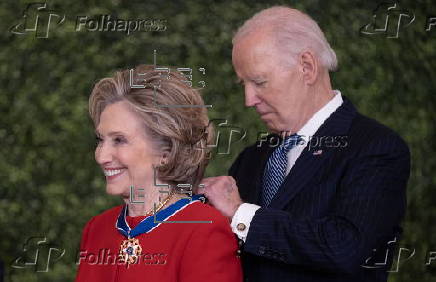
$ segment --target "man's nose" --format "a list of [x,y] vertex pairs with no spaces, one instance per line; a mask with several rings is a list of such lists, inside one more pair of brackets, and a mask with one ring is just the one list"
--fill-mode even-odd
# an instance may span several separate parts
[[253,107],[257,105],[260,101],[255,90],[252,88],[254,87],[246,83],[245,87],[244,92],[245,90],[245,106],[248,107]]

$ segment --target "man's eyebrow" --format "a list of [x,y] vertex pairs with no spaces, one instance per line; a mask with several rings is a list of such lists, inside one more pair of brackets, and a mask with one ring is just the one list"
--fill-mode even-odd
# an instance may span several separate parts
[[[252,82],[259,81],[264,81],[265,79],[263,75],[258,75],[248,78],[249,81],[254,81]],[[237,77],[235,81],[236,83],[240,84],[244,84],[244,80],[238,77]]]
[[255,75],[257,76],[253,76],[250,80],[255,81],[264,80],[265,78],[265,76],[263,75]]
[[237,77],[235,80],[236,83],[239,84],[243,84],[243,80],[241,78]]

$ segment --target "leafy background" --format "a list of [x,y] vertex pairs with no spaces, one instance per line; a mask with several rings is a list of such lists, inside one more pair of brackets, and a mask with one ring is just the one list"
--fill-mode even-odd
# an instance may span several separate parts
[[[404,248],[397,272],[391,273],[389,282],[412,281],[436,281],[436,262],[426,265],[430,251],[436,251],[435,223],[436,215],[435,199],[436,174],[435,127],[436,100],[434,96],[436,56],[436,28],[426,32],[427,17],[436,15],[434,1],[401,1],[399,7],[415,14],[415,22],[401,30],[398,38],[386,38],[386,34],[362,35],[358,30],[372,20],[373,10],[383,1],[315,0],[299,1],[170,1],[166,0],[100,1],[83,0],[69,1],[48,1],[48,7],[57,13],[67,15],[64,24],[51,29],[48,39],[35,38],[34,32],[22,35],[11,34],[10,28],[20,22],[24,10],[29,1],[6,0],[0,2],[0,248],[0,260],[4,263],[5,281],[73,281],[76,270],[76,259],[82,228],[88,219],[122,201],[104,194],[104,178],[93,158],[94,141],[93,128],[87,113],[87,100],[93,85],[98,79],[112,74],[115,70],[153,62],[153,50],[157,50],[158,64],[193,68],[194,82],[205,79],[207,86],[203,92],[206,103],[213,104],[210,114],[211,118],[226,119],[233,126],[246,130],[247,137],[231,145],[229,154],[216,154],[207,172],[208,176],[224,174],[241,149],[255,141],[258,133],[265,130],[254,111],[244,107],[243,90],[234,83],[235,77],[231,63],[231,39],[234,32],[246,19],[261,9],[280,4],[290,5],[306,12],[318,21],[339,58],[340,69],[332,75],[333,85],[354,102],[361,112],[375,118],[397,131],[409,144],[412,156],[412,172],[408,188],[408,210],[404,225],[406,234],[399,245]],[[124,19],[166,19],[167,30],[160,32],[138,32],[128,35],[122,32],[75,32],[75,17],[82,15],[93,16],[107,14]],[[33,236],[29,244],[41,237],[46,239],[37,264],[19,268],[13,267],[33,260],[34,250],[23,251],[23,244]],[[41,272],[47,264],[48,247],[53,247],[52,257],[59,257],[59,249],[65,249],[65,255],[48,263],[49,271]],[[206,69],[205,76],[196,71],[200,66]],[[406,261],[414,249],[414,255]]]

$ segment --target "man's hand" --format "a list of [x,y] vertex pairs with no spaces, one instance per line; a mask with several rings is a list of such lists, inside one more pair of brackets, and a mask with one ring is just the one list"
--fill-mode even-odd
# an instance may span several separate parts
[[208,198],[209,202],[225,216],[231,219],[240,205],[243,203],[240,197],[236,183],[233,177],[229,176],[220,176],[214,177],[204,178],[201,183],[205,186],[198,189],[198,194],[204,194]]

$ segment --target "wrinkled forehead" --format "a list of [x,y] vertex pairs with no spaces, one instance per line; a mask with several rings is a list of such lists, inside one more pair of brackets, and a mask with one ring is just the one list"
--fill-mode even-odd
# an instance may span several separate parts
[[273,41],[270,37],[261,35],[255,35],[251,36],[249,35],[239,40],[234,44],[232,54],[232,61],[236,71],[246,71],[251,72],[258,71],[263,72],[274,66],[278,65],[280,59],[280,55]]
[[128,103],[124,101],[119,101],[108,105],[107,104],[100,115],[99,123],[96,127],[96,131],[104,134],[105,133],[115,131],[120,132],[124,132],[127,134],[134,134],[142,132],[142,125],[141,120],[137,113],[135,113]]
[[232,53],[232,59],[237,59],[244,55],[269,55],[277,52],[276,44],[276,40],[274,34],[268,30],[263,29],[251,32],[240,38],[234,43]]

